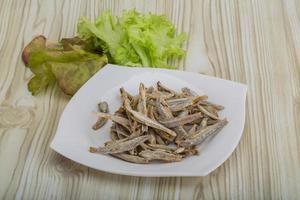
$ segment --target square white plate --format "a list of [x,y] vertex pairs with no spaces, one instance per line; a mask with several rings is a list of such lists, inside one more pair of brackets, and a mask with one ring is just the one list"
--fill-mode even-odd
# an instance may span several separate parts
[[[134,68],[117,66],[108,64],[91,78],[71,99],[61,116],[56,134],[50,146],[57,152],[70,159],[87,166],[100,170],[112,173],[136,176],[150,176],[154,177],[165,176],[205,176],[222,164],[231,154],[237,146],[243,132],[245,117],[246,85],[226,80],[189,72],[152,68]],[[91,127],[97,118],[90,113],[96,110],[98,101],[106,100],[109,104],[110,113],[112,113],[122,104],[119,95],[119,88],[122,86],[128,91],[133,94],[137,94],[139,82],[143,82],[147,86],[154,85],[157,81],[161,81],[162,83],[175,90],[179,90],[183,87],[188,87],[200,94],[204,94],[208,95],[210,101],[219,104],[224,105],[225,109],[221,113],[221,117],[226,117],[229,121],[228,125],[221,130],[222,131],[209,141],[199,146],[200,152],[200,156],[192,156],[182,160],[181,162],[167,163],[152,163],[143,165],[139,164],[130,163],[105,155],[90,153],[88,150],[90,146],[96,146],[101,145],[110,139],[109,134],[110,122],[96,132]]]

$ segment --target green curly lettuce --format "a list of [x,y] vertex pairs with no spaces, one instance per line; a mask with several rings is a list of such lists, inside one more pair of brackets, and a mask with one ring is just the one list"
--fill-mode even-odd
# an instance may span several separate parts
[[84,17],[80,17],[78,24],[78,34],[82,39],[95,41],[96,47],[101,49],[105,49],[109,56],[109,62],[117,64],[136,67],[137,66],[168,68],[175,68],[167,63],[171,59],[185,57],[185,52],[181,47],[187,37],[185,33],[177,35],[174,27],[165,15],[145,14],[141,14],[134,10],[123,12],[122,16],[113,16],[110,11],[103,12],[93,23]]

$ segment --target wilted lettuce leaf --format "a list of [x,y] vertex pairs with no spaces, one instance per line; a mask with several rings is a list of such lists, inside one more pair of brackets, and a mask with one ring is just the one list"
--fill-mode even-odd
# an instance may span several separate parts
[[25,48],[22,55],[23,60],[26,66],[30,68],[34,75],[28,84],[28,88],[34,96],[37,94],[50,84],[57,82],[59,86],[63,91],[65,93],[69,95],[73,95],[88,79],[107,63],[107,59],[106,55],[93,53],[84,50],[89,48],[92,49],[90,44],[78,38],[63,39],[59,44],[51,45],[55,47],[52,48],[46,45],[46,37],[38,36],[28,45]]
[[83,17],[80,18],[78,24],[78,33],[81,38],[96,41],[98,41],[98,47],[109,51],[111,58],[110,62],[122,65],[133,66],[146,66],[151,67],[174,68],[167,63],[172,58],[179,58],[185,55],[185,51],[180,47],[186,39],[186,34],[183,33],[178,35],[175,34],[175,28],[165,15],[145,14],[141,14],[134,10],[131,10],[123,13],[120,17],[114,16],[109,12],[103,12],[93,23]]

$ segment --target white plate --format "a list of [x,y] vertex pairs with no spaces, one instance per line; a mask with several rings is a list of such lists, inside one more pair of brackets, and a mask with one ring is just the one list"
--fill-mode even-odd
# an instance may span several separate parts
[[[231,154],[237,146],[243,132],[245,117],[245,104],[247,87],[242,84],[194,73],[172,70],[148,68],[138,68],[122,67],[114,65],[107,65],[96,74],[74,95],[66,107],[60,119],[56,134],[50,146],[57,152],[70,159],[87,166],[100,170],[112,173],[136,176],[150,176],[154,177],[165,176],[205,176],[222,164]],[[209,141],[200,146],[200,155],[188,157],[180,162],[168,163],[154,163],[143,165],[130,163],[105,155],[89,153],[88,148],[91,146],[103,145],[104,142],[110,140],[109,135],[109,130],[111,122],[107,123],[104,127],[97,131],[92,130],[91,127],[97,118],[90,113],[96,110],[97,103],[102,100],[108,101],[110,112],[114,112],[121,104],[119,96],[119,88],[122,86],[131,93],[137,94],[139,82],[143,82],[147,86],[154,85],[158,80],[172,89],[177,90],[183,87],[188,87],[199,93],[208,95],[210,101],[220,104],[225,106],[225,110],[221,112],[221,116],[228,119],[229,123],[222,131]]]

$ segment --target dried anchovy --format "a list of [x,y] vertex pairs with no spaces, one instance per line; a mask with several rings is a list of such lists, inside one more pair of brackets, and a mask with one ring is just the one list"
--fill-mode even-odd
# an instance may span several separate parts
[[[146,98],[146,90],[144,84],[140,83],[139,90],[139,97],[140,95],[138,106],[138,111],[145,115],[147,115],[147,111]],[[149,129],[148,128],[146,125],[142,125],[141,130],[141,132],[145,132]]]
[[185,150],[185,148],[184,147],[180,147],[178,148],[173,152],[179,154],[184,152]]
[[97,148],[96,152],[98,152],[106,154],[112,154],[121,153],[127,151],[129,151],[133,149],[142,143],[151,138],[150,137],[149,135],[144,135],[146,136],[140,136],[123,142],[119,142],[113,143],[104,147],[101,147]]
[[[94,130],[97,130],[104,126],[108,120],[108,119],[100,117],[99,117],[97,121],[92,127]],[[107,102],[103,101],[104,102],[100,102],[98,105],[98,111],[105,113],[108,113],[109,111],[108,105]]]
[[217,108],[216,110],[215,107],[209,105],[207,106],[203,106],[207,111],[218,117],[219,117],[218,112]]
[[140,113],[130,109],[127,110],[138,120],[136,121],[138,121],[143,124],[148,126],[162,131],[167,133],[172,136],[176,137],[177,134],[173,131],[172,130],[167,128],[159,123]]
[[217,123],[211,126],[206,127],[205,129],[201,129],[200,131],[183,141],[180,141],[178,144],[183,147],[189,147],[194,146],[200,144],[209,137],[212,136],[213,136],[219,132],[228,122],[227,119],[222,119],[224,120],[221,120]]
[[105,142],[105,146],[107,146],[118,143],[124,142],[134,138],[136,137],[130,136],[129,137],[121,139],[118,139],[118,138],[112,141],[109,141]]
[[178,93],[173,90],[165,86],[159,81],[157,83],[157,87],[159,91],[164,91],[170,93],[174,95]]
[[[144,143],[140,145],[143,149],[144,150],[152,150],[153,151],[158,150],[167,152],[171,152],[172,154],[173,151],[169,149],[165,148],[163,148],[153,147],[153,146],[149,144]],[[160,145],[160,146],[164,146],[169,147],[165,145]]]
[[157,149],[162,149],[170,151],[174,151],[178,148],[175,146],[169,146],[157,144],[148,144],[149,146]]
[[177,154],[167,152],[158,150],[153,151],[149,150],[144,150],[139,153],[139,156],[143,157],[148,160],[158,160],[170,162],[174,162],[182,160],[182,156]]
[[160,118],[164,120],[171,119],[173,118],[173,116],[172,112],[166,104],[166,102],[161,98],[160,97],[157,101],[156,106],[157,113],[159,114]]
[[177,117],[169,120],[161,121],[159,122],[162,123],[165,127],[172,128],[179,126],[183,126],[182,125],[190,123],[198,119],[203,117],[202,113],[195,113],[195,114],[184,116]]
[[198,103],[205,106],[211,106],[215,108],[215,109],[219,111],[224,109],[224,106],[216,104],[214,104],[208,101],[202,101]]
[[129,120],[125,118],[115,115],[107,114],[108,113],[95,112],[95,116],[96,115],[100,117],[112,120],[112,121],[121,125],[130,131],[129,124]]
[[140,99],[139,97],[138,111],[145,115],[147,114],[146,96],[146,92],[145,87],[141,82],[139,89],[139,93]]
[[[174,119],[172,112],[168,107],[166,102],[162,99],[160,97],[157,102],[157,110],[161,117],[161,119],[166,120]],[[179,126],[177,126],[173,129],[177,135],[176,139],[174,140],[180,140],[186,133],[186,132],[180,124]],[[182,111],[179,115],[179,117],[182,117],[188,115],[188,112],[184,111]]]
[[181,90],[185,97],[186,96],[197,96],[197,93],[186,87],[182,88]]
[[217,119],[219,119],[217,115],[216,117],[213,113],[211,113],[202,106],[200,105],[198,105],[199,110],[204,114],[213,119],[219,120]]
[[186,97],[185,98],[175,99],[167,100],[168,105],[172,112],[175,112],[183,110],[188,107],[194,105],[192,104],[197,104],[197,103],[202,101],[208,98],[206,97],[208,96],[203,95],[205,96],[198,96],[190,98]]
[[164,138],[164,143],[166,143],[166,144],[173,141],[175,138],[175,136],[170,135],[163,131],[159,130],[155,129],[157,130],[154,130],[157,135],[159,135],[163,140]]
[[174,94],[172,93],[165,93],[157,91],[152,92],[154,93],[147,93],[146,96],[147,98],[156,99],[160,98],[167,99],[168,99],[174,96]]

